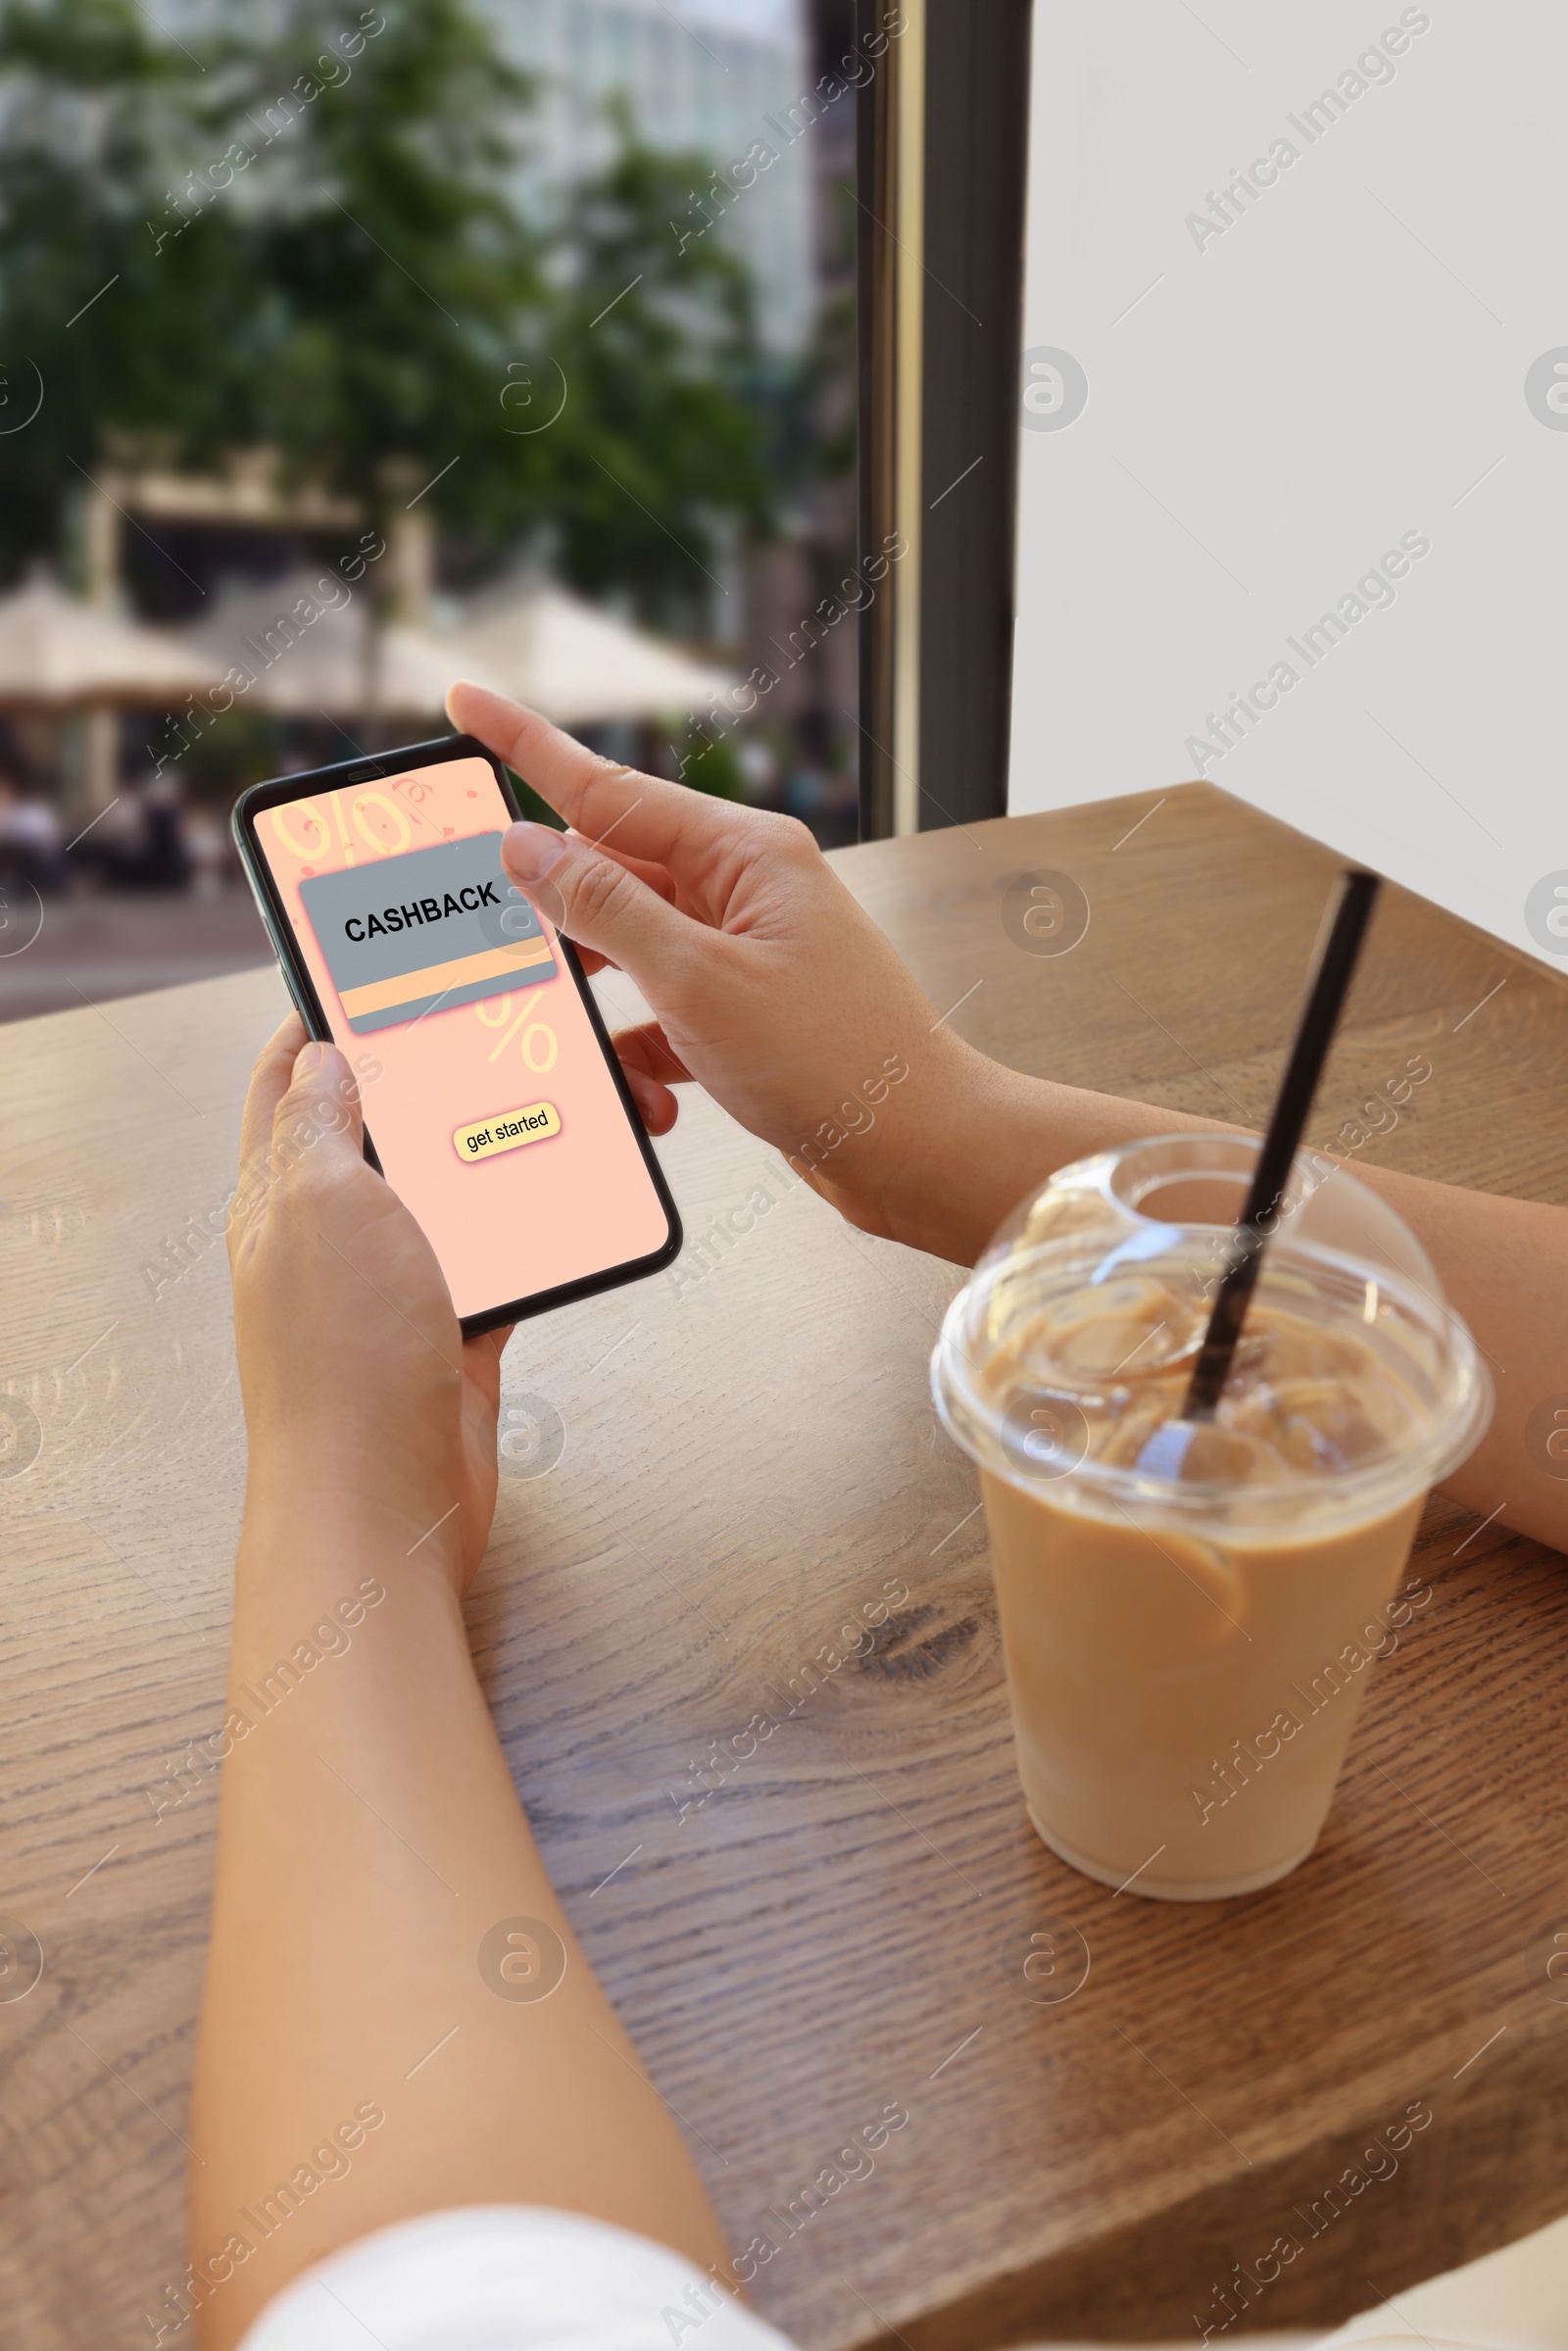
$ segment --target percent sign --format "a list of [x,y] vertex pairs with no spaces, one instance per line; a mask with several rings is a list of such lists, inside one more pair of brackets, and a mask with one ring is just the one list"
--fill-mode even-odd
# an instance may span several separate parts
[[[512,1020],[512,995],[506,994],[498,998],[480,1001],[474,1008],[484,1026],[506,1030],[487,1057],[494,1062],[520,1030],[520,1051],[525,1063],[534,1074],[546,1074],[555,1066],[559,1044],[555,1032],[545,1023],[532,1020],[527,1005]],[[535,1058],[534,1039],[542,1041],[537,1049],[545,1057]]]

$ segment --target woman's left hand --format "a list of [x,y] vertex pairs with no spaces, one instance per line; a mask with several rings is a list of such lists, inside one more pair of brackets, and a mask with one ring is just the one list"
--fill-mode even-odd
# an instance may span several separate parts
[[407,1534],[407,1555],[439,1558],[462,1594],[486,1547],[497,1495],[496,1443],[501,1358],[510,1329],[464,1342],[446,1282],[424,1233],[385,1181],[363,1157],[363,1117],[355,1073],[336,1047],[307,1041],[299,1017],[292,1013],[263,1050],[254,1067],[243,1117],[240,1179],[229,1229],[237,1351],[250,1445],[250,1502],[265,1508],[271,1495],[316,1507],[325,1528],[344,1505],[376,1515],[390,1541]]

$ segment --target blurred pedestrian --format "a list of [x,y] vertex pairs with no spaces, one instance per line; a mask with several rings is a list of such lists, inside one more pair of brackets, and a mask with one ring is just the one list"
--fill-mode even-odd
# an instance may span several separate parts
[[12,777],[0,774],[0,876],[13,887],[32,887],[42,894],[54,894],[65,886],[63,830],[58,812],[50,803],[36,795],[22,792]]

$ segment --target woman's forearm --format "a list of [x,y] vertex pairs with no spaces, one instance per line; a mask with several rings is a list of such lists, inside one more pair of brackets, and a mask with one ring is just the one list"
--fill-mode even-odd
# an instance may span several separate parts
[[[1568,1551],[1568,1476],[1553,1475],[1531,1415],[1559,1394],[1565,1396],[1564,1431],[1568,1423],[1568,1211],[1357,1164],[1354,1172],[1400,1214],[1428,1252],[1449,1300],[1466,1322],[1491,1367],[1496,1396],[1495,1413],[1484,1440],[1443,1490],[1484,1515],[1499,1510],[1499,1524]],[[906,1159],[899,1192],[881,1203],[874,1229],[960,1263],[973,1263],[1002,1220],[1055,1170],[1099,1151],[1149,1135],[1228,1131],[1216,1123],[1157,1106],[1027,1077],[973,1053],[944,1121],[927,1121],[929,1142]]]
[[233,2344],[264,2302],[311,2260],[376,2228],[440,2206],[502,2202],[548,2204],[596,2215],[674,2246],[704,2267],[724,2257],[718,2226],[678,2132],[575,1945],[530,1837],[470,1662],[438,1496],[416,1496],[254,1474],[239,1555],[213,1929],[193,2106],[192,2244],[206,2351]]
[[1496,1396],[1492,1422],[1480,1445],[1442,1489],[1485,1517],[1496,1512],[1499,1530],[1527,1533],[1564,1552],[1568,1545],[1568,1458],[1551,1468],[1538,1410],[1556,1395],[1565,1402],[1561,1429],[1568,1427],[1568,1210],[1467,1190],[1390,1170],[1357,1168],[1363,1180],[1402,1216],[1433,1261],[1448,1301],[1462,1317],[1487,1360]]

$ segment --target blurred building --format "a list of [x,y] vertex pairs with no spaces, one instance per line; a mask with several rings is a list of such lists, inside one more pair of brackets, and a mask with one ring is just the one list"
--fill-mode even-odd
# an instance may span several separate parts
[[[778,541],[750,551],[745,568],[745,661],[777,680],[760,707],[764,731],[770,723],[781,769],[765,796],[805,819],[829,846],[856,838],[858,669],[858,624],[846,608],[842,584],[853,577],[857,552],[856,491],[853,453],[855,418],[854,301],[856,100],[848,92],[820,110],[795,151],[809,180],[810,265],[813,304],[811,435],[822,462]],[[807,0],[802,11],[804,89],[827,87],[854,41],[854,0]]]
[[[483,0],[508,55],[545,81],[529,176],[545,194],[603,167],[613,150],[605,102],[622,96],[647,143],[668,151],[694,151],[723,170],[764,139],[779,159],[727,205],[718,229],[753,268],[759,292],[759,330],[765,346],[779,355],[798,353],[813,331],[818,296],[813,268],[812,167],[807,138],[789,133],[815,79],[799,0],[681,0],[671,9],[657,0]],[[688,226],[704,217],[694,206]]]
[[[511,58],[543,81],[529,172],[529,198],[549,206],[553,191],[603,166],[613,151],[606,102],[621,97],[641,134],[655,147],[707,157],[724,178],[700,183],[672,237],[701,223],[705,197],[719,234],[748,262],[757,287],[760,339],[781,364],[808,362],[817,387],[808,428],[823,447],[853,434],[854,97],[825,104],[819,91],[854,40],[851,0],[483,0]],[[854,468],[840,464],[801,491],[777,540],[739,552],[738,594],[714,642],[739,668],[772,681],[736,736],[753,795],[792,808],[830,841],[854,836],[858,635],[853,615],[823,624],[855,557]],[[737,193],[725,182],[759,140],[777,158]]]

